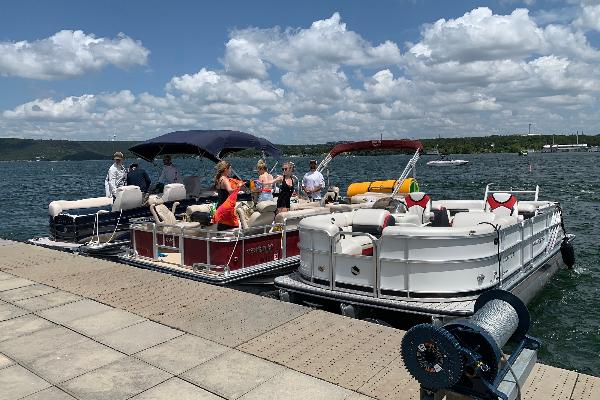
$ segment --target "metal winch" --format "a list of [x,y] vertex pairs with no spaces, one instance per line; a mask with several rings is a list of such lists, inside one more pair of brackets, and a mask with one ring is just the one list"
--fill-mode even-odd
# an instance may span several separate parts
[[[530,325],[530,316],[526,306],[519,298],[509,292],[501,290],[492,290],[480,295],[475,304],[473,317],[455,320],[441,327],[428,324],[420,324],[410,329],[405,335],[402,341],[402,356],[407,369],[421,385],[421,399],[464,398],[513,400],[520,397],[521,388],[535,364],[540,341],[527,335]],[[511,339],[516,345],[510,357],[504,355],[502,349]]]

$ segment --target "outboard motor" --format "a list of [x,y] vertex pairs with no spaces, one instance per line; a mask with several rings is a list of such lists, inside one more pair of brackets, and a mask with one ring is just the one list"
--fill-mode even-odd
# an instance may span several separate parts
[[[492,290],[479,296],[475,304],[475,313],[471,318],[455,320],[441,327],[428,324],[420,324],[410,329],[405,335],[402,341],[402,356],[407,369],[421,385],[421,399],[426,400],[440,399],[445,395],[460,395],[480,399],[497,399],[512,400],[520,397],[521,388],[535,364],[540,343],[537,339],[527,336],[530,325],[530,316],[525,304],[517,297],[509,292],[501,290]],[[502,348],[511,339],[518,343],[508,359],[503,355]]]

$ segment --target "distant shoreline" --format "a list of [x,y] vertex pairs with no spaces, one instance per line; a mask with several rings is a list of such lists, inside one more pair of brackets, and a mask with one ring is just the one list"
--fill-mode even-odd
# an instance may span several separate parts
[[[82,141],[0,138],[0,161],[38,161],[99,160],[110,160],[114,151],[121,151],[129,158],[136,158],[126,149],[140,142],[136,141]],[[576,142],[576,135],[525,135],[496,135],[481,137],[444,138],[420,139],[427,153],[437,149],[443,154],[517,153],[528,150],[541,151],[542,145],[554,143],[561,144],[572,144]],[[321,144],[277,145],[286,157],[294,156],[301,157],[317,156],[327,153],[336,143]],[[579,135],[579,143],[585,143],[591,146],[600,146],[600,135]],[[253,151],[243,151],[235,154],[241,157],[256,157],[260,153]],[[375,154],[390,154],[388,153],[372,153]]]

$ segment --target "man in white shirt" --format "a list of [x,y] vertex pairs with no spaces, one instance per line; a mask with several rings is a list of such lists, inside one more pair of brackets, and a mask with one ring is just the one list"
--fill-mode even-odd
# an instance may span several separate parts
[[116,152],[113,157],[114,161],[113,165],[109,169],[107,175],[105,179],[105,191],[106,197],[111,197],[114,199],[116,196],[116,192],[118,187],[125,186],[126,184],[127,173],[123,163],[124,155],[120,152]]
[[159,178],[158,182],[164,185],[172,183],[182,183],[182,178],[181,180],[180,174],[177,168],[172,164],[170,155],[165,155],[163,158],[164,167]]
[[325,184],[323,175],[317,171],[317,164],[316,160],[310,160],[310,171],[305,174],[302,181],[302,188],[308,196],[311,201],[321,201],[321,191]]

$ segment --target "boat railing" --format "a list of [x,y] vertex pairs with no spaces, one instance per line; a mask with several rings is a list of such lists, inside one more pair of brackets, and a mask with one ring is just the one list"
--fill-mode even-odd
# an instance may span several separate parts
[[416,165],[419,159],[420,155],[420,150],[417,150],[413,155],[405,167],[402,173],[396,182],[391,197],[394,197],[402,186],[402,182],[406,179],[411,171],[413,172],[413,177],[415,177]]
[[[246,240],[277,234],[281,234],[281,251],[282,257],[286,257],[287,251],[287,232],[286,221],[243,229],[239,228],[227,231],[218,231],[197,227],[193,228],[171,224],[159,224],[148,221],[139,221],[131,228],[152,233],[152,260],[159,260],[160,250],[171,250],[179,253],[179,260],[178,267],[187,268],[191,266],[185,264],[185,239],[197,240],[206,242],[206,257],[207,263],[194,263],[191,267],[195,270],[209,270],[215,272],[221,272],[228,276],[231,271],[229,263],[221,265],[211,264],[211,248],[208,242],[235,242],[235,246],[239,245],[241,249],[241,266],[245,268],[244,251]],[[135,233],[132,237],[132,243],[134,250],[136,247],[136,238]],[[232,254],[236,251],[234,246]]]
[[489,182],[486,186],[484,197],[484,204],[490,194],[497,193],[523,194],[533,194],[534,196],[534,201],[538,201],[539,193],[539,185],[536,185],[535,190],[514,190],[511,188],[508,190],[491,190],[490,187],[495,184]]
[[[472,278],[477,284],[471,289],[464,287],[462,291],[472,291],[481,290],[484,286],[495,287],[509,287],[522,276],[538,265],[536,260],[550,255],[562,238],[560,234],[560,213],[557,208],[549,209],[544,206],[544,211],[528,219],[504,226],[501,221],[493,230],[482,230],[478,235],[473,231],[466,230],[464,236],[445,236],[438,230],[415,236],[409,233],[387,236],[381,238],[362,232],[339,231],[329,237],[329,243],[322,247],[318,244],[321,236],[314,236],[300,248],[312,252],[305,274],[302,270],[302,262],[300,274],[308,279],[315,285],[338,291],[354,293],[380,298],[395,298],[399,295],[408,298],[420,298],[429,291],[414,286],[411,282],[411,269],[419,265],[429,269],[439,265],[442,270],[432,272],[438,279],[444,271],[443,266],[459,263],[469,263],[487,267],[490,274],[485,284],[483,282],[484,276],[474,270]],[[457,256],[461,253],[453,252],[456,258],[444,259],[426,257],[422,258],[423,252],[411,254],[408,249],[408,241],[423,239],[426,243],[446,239],[450,245],[454,242],[480,240],[486,237],[496,239],[493,250],[483,250],[473,258]],[[337,249],[339,240],[346,236],[364,236],[370,238],[373,248],[373,255],[345,254]],[[385,237],[397,241],[399,248],[405,247],[404,255],[394,261],[384,254]],[[405,286],[393,288],[382,280],[389,276],[391,270],[406,277]],[[328,263],[328,271],[323,274],[324,263]],[[369,273],[367,281],[358,282],[364,275],[366,279]],[[361,269],[353,273],[351,266]],[[311,231],[321,232],[317,229],[307,229],[307,233]],[[340,270],[341,263],[347,266],[344,270]],[[395,246],[394,242],[388,242],[387,246]],[[317,262],[316,255],[324,258]],[[325,254],[324,249],[328,249],[329,255]],[[445,275],[447,279],[452,280],[451,276]]]

